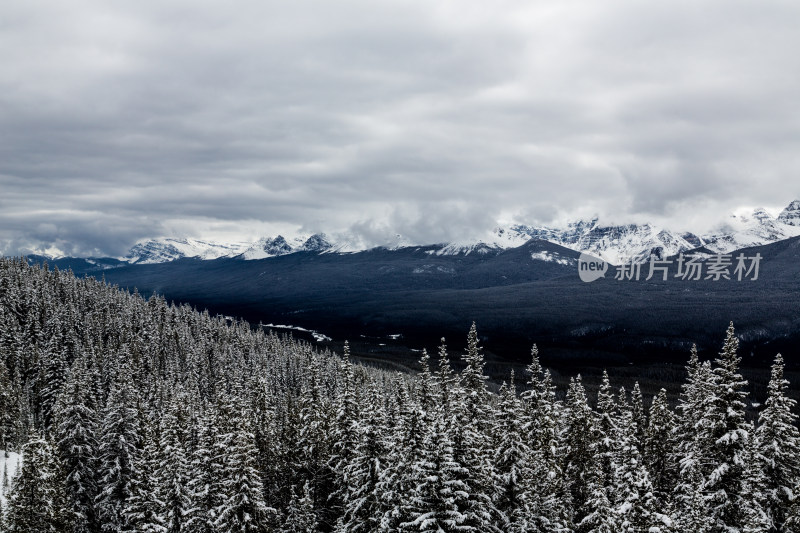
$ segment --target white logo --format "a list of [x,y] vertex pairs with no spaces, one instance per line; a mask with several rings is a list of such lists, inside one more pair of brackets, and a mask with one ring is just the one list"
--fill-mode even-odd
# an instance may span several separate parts
[[608,263],[593,256],[581,252],[578,261],[579,275],[581,280],[588,283],[604,277],[609,267]]

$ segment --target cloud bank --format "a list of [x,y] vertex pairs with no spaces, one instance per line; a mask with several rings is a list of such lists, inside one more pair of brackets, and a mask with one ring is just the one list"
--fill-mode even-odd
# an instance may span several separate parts
[[133,3],[41,0],[0,5],[0,45],[4,51],[0,73],[0,251],[7,253],[54,248],[68,254],[121,255],[138,239],[175,234],[245,240],[275,231],[334,231],[351,229],[376,242],[396,232],[418,241],[436,242],[464,238],[502,219],[542,222],[596,213],[615,220],[647,219],[677,227],[708,224],[741,205],[781,207],[800,195],[800,114],[799,4],[795,2],[683,1],[659,4],[624,1],[357,1],[140,1]]

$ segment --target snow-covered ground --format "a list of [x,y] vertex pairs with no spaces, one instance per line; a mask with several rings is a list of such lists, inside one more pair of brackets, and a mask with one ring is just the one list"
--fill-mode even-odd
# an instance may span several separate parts
[[271,324],[259,324],[260,327],[265,328],[284,329],[294,331],[298,331],[308,333],[312,335],[316,342],[331,341],[331,338],[314,330],[310,330],[305,328],[288,325],[278,325],[270,323]]
[[531,253],[531,258],[534,260],[538,260],[548,262],[555,262],[563,265],[567,265],[575,263],[575,259],[564,257],[557,253],[553,253],[542,251],[538,252]]
[[7,494],[10,489],[11,482],[16,474],[17,469],[21,459],[20,455],[14,452],[7,452],[3,450],[0,450],[0,460],[2,460],[2,467],[0,470],[0,502],[4,511],[7,507]]

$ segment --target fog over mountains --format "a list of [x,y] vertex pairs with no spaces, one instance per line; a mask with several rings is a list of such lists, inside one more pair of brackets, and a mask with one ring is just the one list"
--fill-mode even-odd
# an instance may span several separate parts
[[[520,246],[531,239],[540,239],[577,251],[589,252],[614,264],[621,264],[630,260],[641,260],[653,254],[662,258],[697,249],[714,253],[726,253],[742,248],[767,244],[800,235],[800,200],[794,200],[776,218],[760,207],[746,214],[731,215],[709,233],[678,232],[648,223],[617,225],[607,224],[598,218],[571,222],[562,227],[551,227],[520,224],[509,224],[496,227],[482,237],[447,243],[413,242],[398,234],[392,242],[384,243],[382,247],[389,249],[437,244],[437,249],[430,252],[439,255],[456,255],[474,253],[492,253]],[[224,257],[257,260],[299,252],[330,253],[351,253],[372,248],[358,234],[318,234],[280,235],[262,237],[254,242],[220,242],[191,238],[156,238],[137,243],[125,257],[116,258],[122,262],[132,264],[151,264],[168,262],[183,258],[210,260]]]

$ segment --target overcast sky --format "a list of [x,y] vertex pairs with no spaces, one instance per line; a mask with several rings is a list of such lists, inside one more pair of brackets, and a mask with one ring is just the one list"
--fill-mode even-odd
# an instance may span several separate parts
[[67,254],[123,254],[136,240],[156,236],[186,236],[249,240],[266,234],[354,229],[375,242],[394,232],[424,243],[469,237],[503,220],[549,223],[596,213],[608,221],[647,220],[684,230],[709,224],[741,205],[781,209],[800,193],[800,1],[684,1],[326,0],[320,1],[28,0],[0,3],[0,252],[58,249]]

